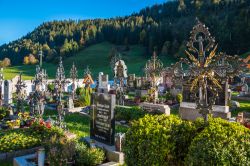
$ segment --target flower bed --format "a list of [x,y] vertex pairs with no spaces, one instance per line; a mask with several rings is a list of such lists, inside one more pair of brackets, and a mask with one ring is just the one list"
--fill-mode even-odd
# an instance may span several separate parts
[[56,134],[62,135],[62,131],[61,131],[57,128],[53,127],[49,129],[44,126],[38,125],[34,125],[29,128],[15,129],[10,130],[0,131],[0,152],[8,152],[35,147],[41,145],[45,139],[50,137],[51,135]]

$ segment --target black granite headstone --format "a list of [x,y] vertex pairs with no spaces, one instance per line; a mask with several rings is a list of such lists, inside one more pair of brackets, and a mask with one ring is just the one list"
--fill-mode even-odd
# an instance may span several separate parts
[[115,124],[114,114],[115,100],[115,95],[110,94],[98,93],[94,93],[92,96],[92,110],[90,116],[91,114],[90,134],[90,138],[109,145],[114,145]]

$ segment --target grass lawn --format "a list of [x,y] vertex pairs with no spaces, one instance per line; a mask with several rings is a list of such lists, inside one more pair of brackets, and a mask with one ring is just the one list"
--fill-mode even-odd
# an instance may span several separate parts
[[[77,134],[77,135],[79,138],[87,136],[89,136],[90,128],[90,118],[86,116],[82,115],[78,113],[74,113],[72,114],[67,114],[65,117],[65,121],[70,132]],[[57,114],[57,112],[53,110],[46,110],[44,114],[45,121],[50,115],[51,118],[55,118]],[[118,133],[120,132],[124,133],[129,129],[127,128],[122,126],[116,125],[116,131],[114,132]]]
[[238,100],[238,101],[240,104],[240,108],[238,108],[234,111],[232,111],[232,115],[233,117],[237,116],[239,112],[250,112],[250,101],[248,101]]
[[232,92],[232,96],[236,96],[240,94],[238,93],[240,92],[234,91]]
[[[5,80],[6,79],[11,79],[13,78],[21,72],[22,74],[22,78],[25,80],[30,80],[34,78],[34,75],[36,71],[36,65],[24,65],[20,66],[14,66],[6,68],[5,68],[3,72]],[[55,76],[56,66],[57,65],[46,63],[43,64],[43,65],[47,72],[50,78]]]
[[243,58],[247,58],[250,54],[250,52],[247,52],[243,54],[239,57]]
[[[111,72],[109,55],[110,51],[115,45],[107,42],[100,43],[90,46],[83,50],[75,54],[74,56],[66,58],[63,62],[67,76],[69,76],[69,72],[73,62],[74,62],[78,70],[78,74],[79,78],[83,77],[83,70],[88,66],[89,66],[93,75],[93,79],[97,77],[99,72],[103,72],[109,74],[110,78],[112,77]],[[121,51],[122,58],[128,66],[128,73],[134,73],[137,75],[141,75],[143,74],[142,70],[146,62],[151,56],[146,53],[146,48],[140,45],[131,45],[129,51]],[[14,66],[4,69],[4,75],[5,79],[11,79],[21,72],[23,73],[23,79],[31,79],[34,77],[36,65],[23,65],[19,66]],[[47,71],[49,78],[54,78],[57,66],[57,64],[47,63],[43,63],[43,66]],[[176,60],[172,58],[160,57],[160,58],[167,67]]]

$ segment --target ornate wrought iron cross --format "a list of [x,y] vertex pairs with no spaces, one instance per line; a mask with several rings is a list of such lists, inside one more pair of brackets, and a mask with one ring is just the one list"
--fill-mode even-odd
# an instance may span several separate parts
[[59,65],[56,72],[56,78],[54,82],[53,82],[55,85],[57,100],[57,107],[58,115],[58,119],[57,123],[59,127],[64,128],[64,126],[65,126],[63,122],[65,113],[64,110],[64,106],[62,102],[62,99],[65,85],[69,83],[70,82],[66,79],[65,74],[64,68],[63,66],[62,57],[60,57]]
[[90,69],[88,65],[84,70],[84,76],[91,75],[92,74]]
[[42,87],[44,84],[46,88],[47,79],[47,75],[46,70],[39,68],[41,67],[37,65],[36,68],[36,72],[35,77],[33,81],[33,82],[35,86],[35,92],[33,92],[30,96],[30,112],[35,115],[40,116],[42,116],[44,112],[44,107],[45,89],[42,88]]
[[[242,67],[244,62],[236,56],[229,56],[223,53],[216,54],[217,46],[215,43],[215,39],[211,35],[207,27],[198,20],[197,19],[197,24],[192,29],[190,39],[187,44],[188,51],[186,51],[188,58],[183,58],[173,66],[173,71],[175,79],[178,79],[192,84],[190,90],[193,94],[197,107],[199,111],[203,116],[206,122],[208,119],[208,115],[212,113],[213,108],[212,108],[218,95],[218,91],[222,90],[221,81],[227,82],[227,79],[234,76],[238,74],[242,71]],[[187,65],[187,69],[185,71],[182,67],[182,63]],[[213,95],[208,98],[208,92]]]
[[4,79],[3,72],[3,68],[1,68],[0,71],[0,106],[2,106],[2,99],[3,101],[2,92],[2,84]]
[[122,59],[120,52],[118,55],[116,53],[115,56],[113,56],[110,62],[110,66],[113,73],[114,72],[114,68],[116,63],[117,62]]
[[16,89],[17,99],[17,111],[19,112],[21,112],[19,111],[24,112],[24,106],[23,106],[25,94],[24,95],[23,89],[26,88],[26,84],[25,84],[23,80],[22,82],[22,73],[20,73],[18,79],[16,86],[15,84]]
[[41,91],[42,87],[41,87],[42,85],[47,83],[47,79],[48,77],[46,72],[47,71],[41,68],[39,68],[41,67],[37,65],[36,68],[36,72],[35,77],[33,81],[35,85],[35,90],[40,89]]
[[75,97],[75,90],[76,84],[75,86],[78,76],[78,72],[76,67],[74,63],[73,62],[70,72],[70,76],[72,80],[72,98],[74,101]]
[[157,90],[156,81],[156,77],[160,76],[161,73],[163,69],[163,64],[157,56],[155,50],[152,57],[148,62],[147,62],[145,67],[144,70],[144,71],[146,75],[146,77],[150,77],[151,83],[150,95],[154,103],[156,103],[157,97],[157,92],[158,94]]

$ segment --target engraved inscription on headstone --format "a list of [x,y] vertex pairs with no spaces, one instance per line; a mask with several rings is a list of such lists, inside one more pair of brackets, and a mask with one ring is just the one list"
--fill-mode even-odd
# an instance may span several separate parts
[[115,100],[115,95],[110,94],[98,93],[94,93],[92,96],[92,106],[91,117],[90,132],[90,136],[91,138],[106,144],[110,145],[114,145],[115,124],[114,114]]

